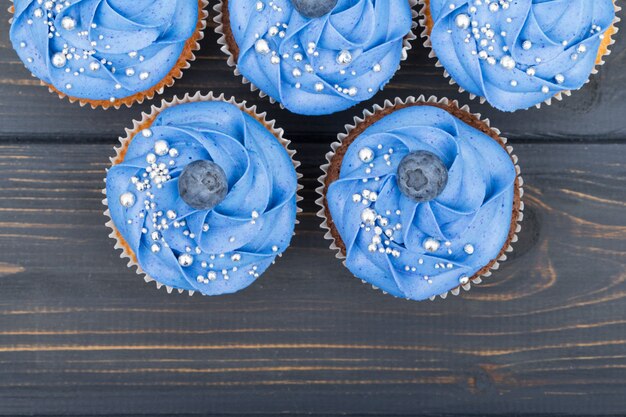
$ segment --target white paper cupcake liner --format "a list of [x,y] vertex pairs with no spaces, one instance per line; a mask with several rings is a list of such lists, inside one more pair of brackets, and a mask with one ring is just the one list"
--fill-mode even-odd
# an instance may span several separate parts
[[[353,124],[346,125],[346,132],[339,134],[337,140],[331,144],[331,151],[326,154],[327,163],[321,166],[323,173],[317,180],[322,184],[316,190],[320,197],[315,201],[320,208],[316,215],[322,220],[321,227],[326,230],[324,238],[330,241],[330,249],[336,252],[336,258],[341,260],[346,267],[345,256],[334,238],[326,216],[326,182],[328,171],[336,152],[354,129],[379,112],[402,106],[436,104],[446,106],[452,105],[469,114],[486,125],[493,132],[499,137],[502,145],[510,156],[517,174],[516,181],[520,201],[518,210],[513,213],[518,217],[511,223],[515,225],[510,230],[506,246],[492,263],[487,272],[473,276],[467,284],[459,286],[438,296],[445,300],[449,293],[456,296],[460,294],[461,290],[470,291],[472,284],[480,284],[484,278],[491,276],[493,271],[499,269],[500,263],[507,259],[507,254],[513,251],[512,245],[518,241],[518,234],[521,230],[521,223],[523,219],[524,204],[523,199],[523,182],[517,156],[513,152],[513,147],[507,144],[507,139],[501,136],[501,132],[497,128],[491,127],[489,119],[483,119],[479,113],[472,113],[468,105],[460,107],[458,101],[451,101],[446,98],[439,99],[433,96],[427,98],[423,95],[417,98],[411,96],[404,100],[397,98],[393,101],[386,100],[382,106],[376,104],[373,109],[364,111],[363,116],[354,118]],[[438,297],[434,296],[429,299],[433,301]],[[371,286],[376,290],[380,290],[377,286]],[[365,281],[361,279],[364,284],[371,285]]]
[[[201,11],[196,29],[193,36],[188,42],[191,45],[190,54],[182,63],[182,58],[166,77],[150,89],[125,98],[121,98],[112,102],[104,100],[92,100],[70,96],[60,91],[53,86],[39,79],[40,84],[48,88],[49,92],[56,95],[61,99],[67,99],[72,103],[78,102],[81,107],[89,106],[93,109],[101,108],[105,110],[112,108],[119,109],[124,106],[129,108],[136,103],[140,104],[147,100],[151,100],[157,95],[163,94],[164,90],[173,86],[178,79],[182,78],[184,71],[190,68],[192,62],[196,60],[195,52],[201,49],[199,42],[204,38],[204,34],[207,24],[209,0],[198,0],[198,5]],[[14,14],[14,6],[11,4],[8,10],[11,16]],[[12,22],[12,16],[9,20],[10,25]],[[37,78],[33,73],[33,77]],[[14,0],[9,1],[13,3]]]
[[[285,138],[283,129],[275,127],[275,121],[266,119],[267,112],[259,113],[256,106],[248,106],[246,101],[238,101],[233,97],[227,99],[223,93],[216,97],[212,91],[205,95],[197,91],[193,96],[186,94],[181,98],[175,97],[170,101],[162,100],[160,106],[152,105],[149,113],[143,112],[140,120],[133,120],[131,128],[125,128],[125,136],[119,137],[119,144],[114,148],[116,155],[110,158],[113,167],[123,161],[125,152],[133,138],[144,129],[149,127],[160,113],[166,109],[182,104],[198,102],[225,102],[234,105],[263,124],[284,147],[291,158],[297,176],[298,184],[296,194],[297,212],[298,216],[302,211],[298,204],[304,199],[300,195],[302,188],[301,182],[302,174],[297,171],[301,164],[295,159],[296,151],[290,148],[291,141]],[[157,289],[165,288],[171,294],[174,288],[160,283],[145,272],[137,262],[135,254],[119,239],[123,239],[112,219],[108,207],[108,202],[106,198],[102,202],[107,208],[103,214],[109,219],[105,224],[111,231],[109,237],[116,241],[115,248],[121,250],[120,257],[128,259],[128,268],[134,267],[137,274],[143,277],[146,283],[155,282]],[[176,289],[181,295],[186,290]],[[101,191],[106,197],[106,187]],[[193,295],[196,291],[188,291],[189,295]],[[300,224],[298,219],[295,224]]]
[[[443,74],[445,78],[449,79],[449,84],[458,87],[458,91],[462,93],[467,91],[459,85],[448,72],[438,58],[433,48],[426,22],[427,18],[427,10],[429,6],[429,0],[418,0],[419,4],[419,21],[423,29],[420,35],[423,40],[423,45],[430,49],[428,57],[437,59],[435,66],[443,69]],[[619,32],[618,23],[622,21],[618,14],[622,9],[617,4],[617,0],[613,1],[616,14],[612,27],[613,31],[611,38],[606,51],[596,63],[590,75],[595,75],[599,72],[599,68],[605,63],[605,58],[611,54],[610,48],[615,42],[615,35]],[[541,108],[542,104],[551,105],[553,100],[562,101],[565,96],[572,96],[572,90],[564,90],[556,94],[552,97],[527,109],[519,109],[522,110],[527,110],[533,107]],[[467,92],[471,100],[478,99],[481,104],[486,103],[486,98],[482,96]],[[591,82],[589,77],[584,84]]]
[[[278,103],[283,110],[285,108],[282,103],[278,102],[273,97],[269,96],[239,72],[237,63],[233,54],[229,49],[227,39],[224,32],[223,13],[224,6],[222,0],[219,0],[213,9],[217,13],[213,20],[217,25],[214,31],[219,35],[218,43],[221,47],[221,51],[225,53],[227,57],[227,63],[233,70],[235,76],[241,76],[243,85],[248,84],[252,92],[258,91],[259,96],[263,99],[267,97],[272,104]],[[404,38],[401,62],[407,61],[408,55],[408,51],[412,49],[411,42],[417,38],[415,31],[419,25],[417,24],[418,13],[416,9],[419,0],[409,0],[412,16],[412,25],[411,30],[408,35]],[[399,65],[398,72],[400,67]]]

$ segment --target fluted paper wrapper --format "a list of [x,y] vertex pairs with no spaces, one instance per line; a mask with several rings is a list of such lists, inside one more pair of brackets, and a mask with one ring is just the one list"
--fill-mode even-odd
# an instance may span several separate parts
[[[419,20],[423,29],[420,36],[423,40],[424,46],[430,49],[429,56],[431,58],[437,59],[435,66],[443,69],[443,74],[445,78],[449,79],[449,84],[458,87],[459,92],[463,93],[467,90],[458,85],[439,60],[432,46],[430,35],[429,22],[432,22],[429,9],[430,0],[418,0],[419,4]],[[616,16],[610,29],[605,32],[605,39],[602,44],[594,67],[590,75],[595,75],[599,72],[599,68],[605,63],[605,58],[611,54],[610,48],[615,42],[615,36],[619,30],[617,25],[621,20],[618,15],[622,8],[616,4],[616,0],[614,0],[614,7],[616,12]],[[562,101],[565,96],[571,96],[572,90],[566,90],[558,93],[541,103],[537,104],[533,107],[540,108],[542,104],[551,105],[553,100]],[[486,103],[486,98],[468,92],[470,99],[478,99],[481,104]],[[591,82],[588,78],[585,84]]]
[[[106,100],[92,100],[85,98],[79,98],[68,95],[58,90],[54,86],[39,80],[41,85],[47,87],[50,92],[57,95],[61,100],[66,98],[72,103],[78,102],[81,107],[89,106],[93,109],[102,108],[106,110],[112,108],[118,109],[124,106],[131,108],[133,104],[137,103],[141,104],[146,100],[151,100],[157,95],[161,95],[165,89],[173,86],[178,79],[182,78],[184,70],[190,68],[192,62],[196,60],[195,53],[201,48],[199,43],[204,37],[204,33],[207,24],[209,0],[198,0],[198,6],[200,11],[195,32],[187,42],[176,64],[168,74],[168,75],[148,90],[143,91],[128,97],[118,99],[114,101]],[[9,8],[11,16],[15,10],[12,4]],[[12,24],[12,17],[8,22]]]
[[[259,96],[262,98],[268,97],[271,103],[274,104],[278,102],[273,97],[269,96],[244,76],[240,72],[233,53],[230,51],[225,32],[223,19],[225,6],[222,0],[220,0],[212,9],[217,13],[213,20],[217,24],[215,31],[219,37],[218,44],[221,45],[221,49],[227,56],[227,64],[232,68],[235,75],[241,76],[243,85],[249,84],[251,92],[258,91]],[[411,30],[404,40],[401,62],[406,61],[408,57],[408,51],[412,49],[411,42],[417,38],[415,32],[418,25],[416,20],[418,16],[417,8],[419,0],[409,0],[413,20]],[[278,103],[280,107],[284,109],[283,103]]]
[[[132,127],[125,129],[125,135],[119,138],[119,144],[114,148],[116,155],[110,158],[113,167],[123,161],[128,147],[135,136],[145,129],[150,127],[159,114],[166,109],[187,103],[202,102],[225,102],[234,105],[263,124],[284,147],[292,160],[294,168],[297,173],[298,184],[296,196],[297,203],[303,200],[299,194],[302,188],[301,182],[302,174],[297,172],[300,164],[295,158],[296,151],[289,148],[291,142],[284,137],[284,130],[276,127],[274,120],[266,120],[267,112],[259,113],[256,106],[248,106],[245,101],[237,101],[234,97],[225,98],[224,94],[216,96],[211,92],[205,95],[198,92],[192,96],[188,94],[181,98],[175,97],[170,101],[162,100],[160,107],[152,105],[150,113],[143,112],[140,120],[133,120]],[[107,208],[104,214],[107,218],[106,226],[111,230],[109,237],[115,240],[115,249],[121,250],[120,258],[129,260],[127,266],[130,268],[135,267],[136,273],[144,278],[146,283],[155,282],[157,289],[164,287],[171,294],[174,288],[162,284],[147,274],[140,266],[135,255],[126,243],[113,222],[108,207],[108,202],[106,198],[102,202]],[[176,289],[181,295],[185,290]],[[189,291],[189,296],[193,295],[195,291]],[[303,212],[298,206],[297,213]],[[101,191],[106,196],[106,188]]]
[[[480,284],[484,278],[490,277],[493,271],[499,269],[500,263],[505,261],[513,249],[512,245],[518,241],[518,234],[521,230],[521,223],[523,219],[524,204],[522,200],[523,192],[523,181],[517,157],[513,154],[513,148],[507,144],[507,139],[502,137],[499,130],[491,126],[489,119],[482,119],[480,114],[471,112],[469,106],[459,106],[458,102],[449,100],[445,98],[439,99],[433,96],[427,98],[423,95],[417,98],[411,97],[404,100],[397,97],[394,101],[386,100],[382,106],[377,105],[371,110],[365,110],[363,116],[354,118],[353,124],[346,126],[346,132],[339,134],[337,140],[331,144],[331,151],[326,154],[327,163],[321,166],[322,174],[318,180],[321,184],[316,190],[320,197],[315,201],[321,209],[316,214],[322,221],[321,227],[326,230],[324,238],[330,241],[330,249],[336,252],[336,258],[342,260],[346,267],[345,256],[334,237],[326,215],[326,195],[327,187],[326,182],[329,168],[337,151],[344,143],[354,129],[378,113],[390,109],[415,105],[438,105],[455,107],[484,124],[494,133],[498,136],[500,143],[510,156],[517,174],[515,184],[517,188],[515,198],[519,203],[514,209],[511,227],[507,241],[497,258],[471,278],[467,284],[459,286],[438,296],[443,299],[447,298],[448,294],[459,295],[462,289],[468,292],[473,284]],[[434,296],[429,299],[433,301],[438,297]],[[374,290],[379,290],[377,286],[372,286]],[[365,281],[361,280],[364,284],[371,285]]]

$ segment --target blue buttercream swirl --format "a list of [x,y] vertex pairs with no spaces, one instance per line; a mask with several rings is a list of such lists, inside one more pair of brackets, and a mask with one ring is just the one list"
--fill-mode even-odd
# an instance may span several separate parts
[[[271,265],[275,258],[286,250],[293,234],[295,222],[297,178],[292,160],[282,144],[259,122],[233,105],[221,102],[199,102],[175,106],[162,111],[149,128],[132,139],[123,161],[109,169],[106,184],[107,199],[111,217],[117,229],[135,255],[140,266],[150,277],[161,283],[178,289],[199,291],[207,296],[235,292],[248,286]],[[211,161],[222,167],[228,181],[228,195],[212,210],[196,210],[187,205],[179,195],[178,180],[186,165],[199,160]]]
[[594,67],[603,37],[612,24],[615,17],[613,0],[514,0],[477,2],[472,0],[430,0],[430,10],[434,23],[431,34],[432,47],[440,61],[455,82],[464,89],[475,95],[483,97],[493,106],[504,111],[514,111],[528,108],[548,100],[560,92],[579,89],[586,83]]
[[107,100],[112,102],[150,89],[166,77],[176,64],[188,40],[194,33],[200,12],[197,0],[14,0],[15,11],[10,36],[14,48],[25,65],[35,76],[65,94],[77,98],[100,101]]
[[[343,159],[339,178],[330,184],[327,193],[327,205],[336,229],[345,245],[346,265],[355,276],[397,297],[421,300],[444,293],[464,283],[498,256],[508,238],[513,211],[516,171],[510,156],[496,140],[463,122],[441,108],[425,105],[408,107],[394,112],[371,125],[350,144]],[[447,168],[449,175],[447,185],[438,197],[428,202],[418,203],[402,194],[397,183],[397,168],[407,154],[416,151],[428,151],[438,156]]]
[[237,66],[242,75],[268,95],[281,103],[292,112],[307,115],[322,115],[344,110],[370,98],[387,84],[397,70],[402,57],[404,38],[411,32],[412,18],[409,2],[405,0],[339,0],[333,10],[327,15],[313,19],[302,16],[293,6],[290,0],[277,0],[271,1],[229,0],[230,27],[239,49]]

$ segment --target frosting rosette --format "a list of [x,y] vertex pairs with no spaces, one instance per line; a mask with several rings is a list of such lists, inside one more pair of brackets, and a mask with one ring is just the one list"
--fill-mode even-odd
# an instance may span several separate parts
[[116,236],[130,252],[143,272],[158,283],[181,290],[198,291],[206,295],[216,295],[235,292],[248,286],[260,276],[289,245],[295,227],[297,178],[293,162],[283,143],[262,123],[233,104],[219,101],[201,101],[177,105],[161,111],[149,126],[134,135],[127,147],[119,154],[124,157],[108,171],[106,183],[107,201]]
[[503,111],[514,111],[531,107],[547,101],[560,93],[580,89],[586,82],[604,53],[610,40],[616,15],[613,0],[505,0],[497,1],[451,0],[428,0],[428,12],[432,20],[432,27],[428,28],[433,51],[453,80],[463,89],[477,96],[483,97],[493,106]]
[[232,35],[235,45],[225,45],[236,61],[238,71],[256,87],[294,113],[309,115],[325,115],[344,110],[370,98],[387,84],[398,69],[407,47],[405,40],[410,38],[413,21],[410,0],[339,0],[321,17],[310,18],[300,12],[294,5],[294,0],[255,1],[243,0],[223,0],[223,7],[227,7],[228,13],[221,17],[224,25],[222,30]]
[[115,103],[122,99],[151,90],[171,76],[171,72],[181,64],[181,57],[190,59],[194,56],[183,57],[188,42],[195,42],[193,37],[202,14],[203,2],[194,0],[14,0],[14,15],[10,32],[10,37],[14,48],[28,69],[39,79],[61,94],[98,104]]
[[330,160],[330,167],[325,181],[325,214],[332,236],[339,245],[347,267],[355,276],[394,296],[416,300],[428,299],[467,284],[474,278],[490,268],[508,246],[516,203],[516,169],[512,159],[499,140],[466,123],[439,106],[422,104],[399,108],[370,124],[359,134],[342,143]]

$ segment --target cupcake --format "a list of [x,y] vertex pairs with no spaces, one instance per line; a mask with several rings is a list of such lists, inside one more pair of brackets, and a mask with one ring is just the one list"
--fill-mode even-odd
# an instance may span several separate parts
[[320,179],[322,186],[318,190],[323,197],[317,201],[323,207],[319,214],[324,220],[323,227],[328,229],[327,238],[333,240],[332,248],[356,277],[393,296],[416,300],[445,296],[450,291],[457,295],[461,287],[469,290],[471,282],[478,283],[504,260],[516,238],[522,216],[522,180],[512,150],[489,124],[456,103],[432,98],[427,101],[422,98],[386,104],[366,113],[364,119],[357,119],[346,135],[340,135],[327,157],[329,163],[322,167],[325,173]]
[[412,8],[417,5],[417,0],[277,0],[270,1],[221,0],[216,9],[217,32],[221,35],[222,50],[229,55],[229,65],[235,67],[235,73],[243,75],[245,82],[251,82],[253,90],[259,88],[262,96],[266,95],[292,112],[305,115],[324,115],[344,110],[372,97],[390,81],[410,47],[409,41],[416,37],[412,34],[414,12]]
[[423,35],[428,38],[426,45],[432,48],[431,56],[436,57],[452,80],[473,96],[478,96],[499,110],[511,112],[550,102],[552,98],[561,99],[562,95],[581,88],[603,62],[603,57],[609,54],[609,47],[613,42],[612,37],[617,31],[616,5],[613,0],[584,0],[574,1],[552,0],[508,0],[494,1],[422,0],[422,22],[425,27]]
[[53,92],[74,102],[105,108],[127,106],[152,98],[174,83],[195,58],[193,52],[199,49],[198,41],[202,38],[206,15],[206,0],[135,0],[131,1],[41,0],[13,0],[10,38],[14,48],[28,70]]
[[287,249],[294,231],[297,208],[297,176],[288,143],[273,123],[265,120],[265,114],[256,114],[254,109],[220,97],[198,95],[163,104],[128,130],[107,173],[105,193],[112,238],[118,241],[116,245],[145,278],[167,288],[212,295],[233,293],[249,286]]

